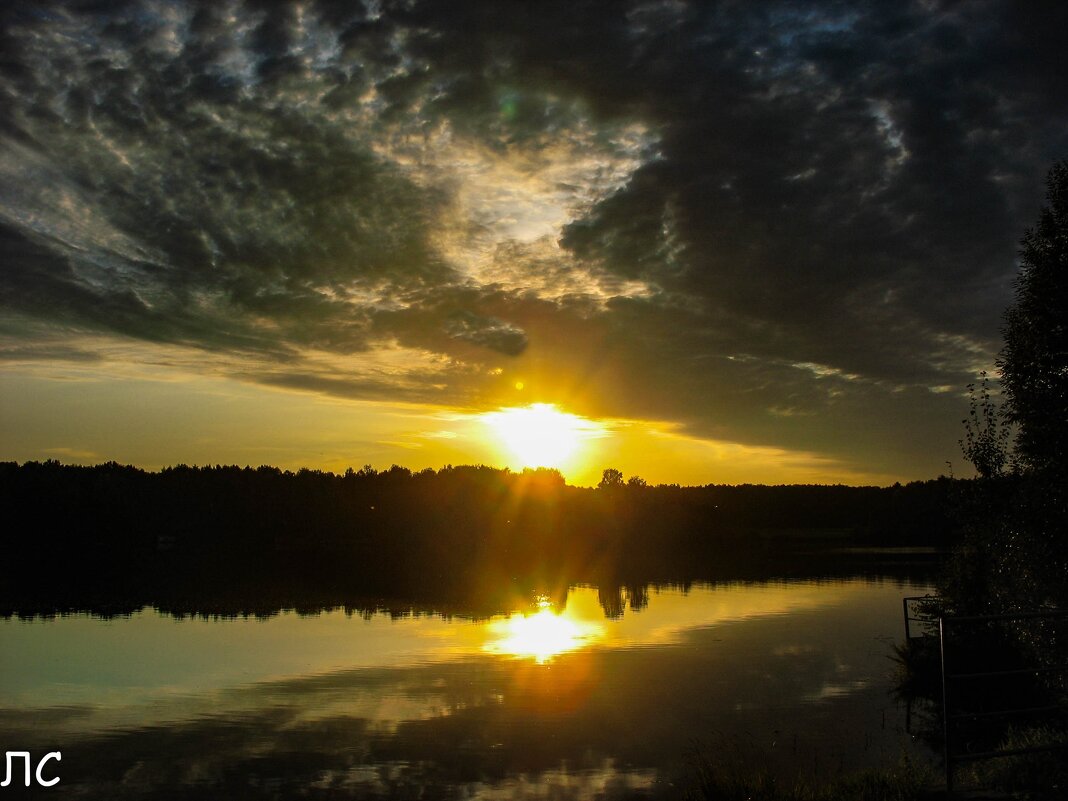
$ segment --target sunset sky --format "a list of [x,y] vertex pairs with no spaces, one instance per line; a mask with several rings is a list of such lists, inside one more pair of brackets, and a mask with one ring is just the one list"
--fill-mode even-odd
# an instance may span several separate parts
[[967,472],[958,448],[968,382],[995,362],[1002,311],[1011,300],[1018,239],[1038,215],[1047,168],[1068,153],[1068,4],[1031,2],[501,2],[323,2],[44,2],[8,3],[0,13],[0,460],[117,461],[153,468],[180,462],[322,467],[552,464],[573,483],[592,484],[609,465],[656,483],[893,482]]

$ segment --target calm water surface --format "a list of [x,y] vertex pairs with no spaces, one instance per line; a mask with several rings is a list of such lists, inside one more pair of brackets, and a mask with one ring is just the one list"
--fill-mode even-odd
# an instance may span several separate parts
[[610,618],[596,588],[571,587],[563,604],[534,599],[513,614],[480,621],[423,616],[349,615],[340,610],[307,617],[285,612],[263,620],[178,619],[149,610],[113,621],[77,616],[48,620],[0,621],[0,747],[64,753],[50,797],[214,797],[585,798],[677,795],[697,749],[718,759],[767,764],[780,771],[824,774],[925,755],[905,731],[905,710],[892,696],[891,644],[902,637],[901,598],[930,588],[901,581],[855,578],[652,589]]

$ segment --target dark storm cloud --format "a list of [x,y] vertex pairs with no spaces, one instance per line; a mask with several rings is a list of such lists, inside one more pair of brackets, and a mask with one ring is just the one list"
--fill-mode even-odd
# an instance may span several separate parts
[[[769,331],[753,349],[891,378],[910,370],[919,342],[929,346],[929,328],[986,337],[1005,299],[1004,285],[1022,219],[1012,217],[1012,207],[1027,205],[1000,184],[1003,175],[1023,177],[1033,198],[1045,158],[1021,166],[1007,139],[1035,135],[1054,99],[1020,110],[1014,94],[997,92],[998,74],[982,41],[994,32],[949,14],[918,14],[896,3],[858,11],[856,5],[801,17],[768,4],[728,6],[685,18],[689,46],[667,59],[679,33],[645,34],[649,69],[631,68],[639,98],[649,98],[649,115],[661,121],[663,159],[644,167],[626,189],[565,230],[564,244],[585,256],[601,255],[618,270],[704,300],[709,312],[726,311],[768,323]],[[663,256],[673,235],[680,251],[672,263]],[[951,34],[980,40],[959,45]],[[1008,102],[1012,115],[999,111]]]
[[363,348],[368,304],[350,302],[350,294],[369,293],[384,299],[413,286],[451,281],[454,276],[425,240],[438,201],[432,188],[418,187],[318,109],[322,80],[286,60],[288,17],[263,13],[259,22],[222,30],[210,12],[191,10],[176,22],[122,9],[100,15],[57,10],[9,12],[6,129],[18,133],[8,143],[4,176],[20,185],[8,188],[2,293],[9,308],[136,337],[211,347],[249,347],[278,353],[306,343],[349,349]]
[[[508,4],[487,1],[454,3],[41,4],[6,9],[0,43],[3,309],[69,331],[90,331],[257,355],[245,374],[346,394],[382,394],[393,380],[263,367],[298,362],[304,348],[350,355],[397,344],[454,359],[459,371],[513,357],[533,365],[552,361],[561,383],[604,384],[596,412],[680,420],[696,432],[734,440],[830,451],[850,458],[883,450],[882,465],[906,472],[919,454],[940,468],[928,435],[952,450],[958,413],[951,395],[993,358],[999,313],[1009,299],[1016,241],[1037,211],[1044,170],[1068,150],[1067,64],[1058,35],[1068,24],[1062,3],[818,3],[555,2]],[[601,163],[634,125],[645,143],[628,151],[634,172],[605,191],[561,184],[559,192],[586,199],[556,233],[562,248],[554,260],[498,233],[494,251],[507,259],[494,274],[473,273],[442,236],[462,229],[470,244],[492,235],[492,202],[473,220],[460,201],[470,154],[435,162],[442,125],[453,139],[501,159],[523,161],[526,176],[545,172],[565,145],[576,163]],[[411,389],[443,385],[438,372],[407,377]],[[476,387],[460,372],[445,383],[456,398]],[[928,440],[894,457],[907,427]]]

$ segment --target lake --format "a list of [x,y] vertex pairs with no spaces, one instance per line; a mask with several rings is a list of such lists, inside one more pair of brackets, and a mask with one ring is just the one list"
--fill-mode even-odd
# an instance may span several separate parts
[[50,762],[49,773],[62,777],[48,797],[131,798],[376,798],[569,799],[677,796],[692,774],[697,753],[729,764],[764,765],[784,774],[824,775],[931,755],[907,733],[905,706],[893,697],[892,644],[902,639],[901,597],[929,592],[923,580],[879,577],[870,573],[851,576],[659,586],[602,593],[590,586],[573,586],[552,597],[531,596],[510,614],[479,620],[423,614],[328,611],[303,616],[289,610],[261,618],[177,617],[148,608],[129,616],[103,619],[84,614],[46,619],[0,621],[0,741],[7,750],[62,751],[62,762]]

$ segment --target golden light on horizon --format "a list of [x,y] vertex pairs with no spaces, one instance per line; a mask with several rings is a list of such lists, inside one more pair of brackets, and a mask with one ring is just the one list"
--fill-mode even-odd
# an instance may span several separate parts
[[537,612],[532,614],[515,613],[506,619],[491,621],[487,627],[493,638],[483,647],[487,652],[520,658],[532,658],[541,665],[560,654],[579,649],[603,634],[603,626],[569,616],[566,611],[557,614],[551,607],[551,603],[541,602]]
[[507,408],[481,415],[482,422],[488,425],[497,441],[504,446],[519,463],[519,467],[546,467],[559,469],[580,456],[584,440],[604,436],[605,427],[595,422],[560,410],[553,404],[535,403],[525,407]]

